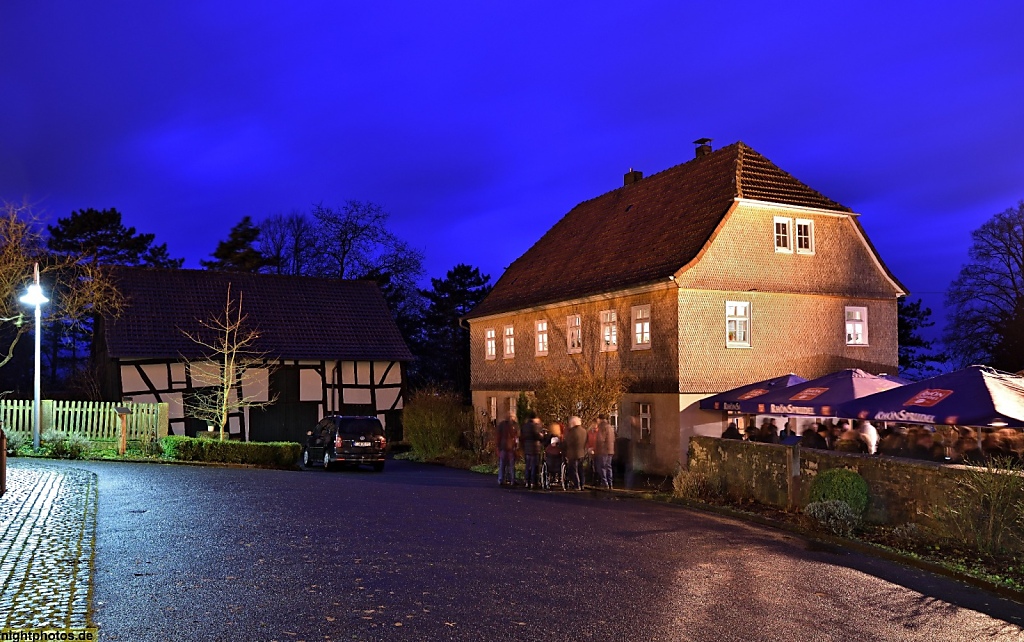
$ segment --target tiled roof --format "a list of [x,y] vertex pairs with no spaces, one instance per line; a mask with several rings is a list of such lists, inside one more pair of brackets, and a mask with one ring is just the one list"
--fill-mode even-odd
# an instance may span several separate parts
[[256,349],[270,358],[324,360],[411,360],[412,356],[391,316],[380,290],[374,282],[197,270],[170,270],[118,267],[111,272],[118,288],[126,298],[126,308],[120,316],[105,323],[105,339],[110,358],[201,358],[202,348],[186,337],[182,331],[197,332],[200,328],[198,321],[223,316],[229,283],[233,298],[242,297],[242,313],[248,317],[246,325],[259,331],[260,335]]
[[473,318],[666,280],[698,255],[737,197],[848,213],[852,210],[808,187],[740,141],[577,205],[505,271],[487,298],[467,316]]

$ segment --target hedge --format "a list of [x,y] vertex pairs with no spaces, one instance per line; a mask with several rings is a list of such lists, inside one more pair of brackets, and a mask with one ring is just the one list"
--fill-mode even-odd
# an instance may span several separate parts
[[301,454],[302,445],[292,442],[257,442],[223,441],[201,438],[195,438],[180,436],[169,436],[161,439],[161,443],[165,457],[181,461],[232,463],[287,469],[295,468]]

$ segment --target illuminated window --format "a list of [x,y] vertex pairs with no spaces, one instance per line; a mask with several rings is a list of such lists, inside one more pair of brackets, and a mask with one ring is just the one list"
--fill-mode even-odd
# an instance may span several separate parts
[[814,254],[814,224],[812,220],[802,219],[796,219],[795,223],[796,239],[796,252],[799,254]]
[[612,310],[600,312],[601,326],[601,351],[617,351],[617,316],[616,311]]
[[608,416],[608,420],[609,424],[613,427],[615,433],[618,434],[619,418],[619,408],[618,404],[614,404],[611,411]]
[[509,418],[514,421],[518,421],[517,412],[517,398],[513,397],[509,397],[507,400],[507,410]]
[[515,349],[514,330],[513,326],[509,325],[504,327],[504,349],[503,358],[508,359],[513,358],[515,353]]
[[547,320],[538,320],[536,323],[536,356],[543,356],[548,354],[548,324]]
[[639,434],[639,440],[643,442],[645,441],[649,442],[651,437],[651,427],[652,423],[651,410],[651,403],[636,403],[637,411]]
[[726,347],[750,347],[750,302],[726,301]]
[[868,332],[867,307],[851,307],[847,306],[845,312],[846,345],[868,345]]
[[492,328],[485,329],[485,358],[489,360],[496,358],[496,331]]
[[497,420],[497,396],[489,396],[488,399],[488,406],[489,416],[492,421]]
[[775,252],[793,253],[791,236],[792,230],[792,219],[784,217],[774,217]]
[[567,317],[567,350],[569,354],[580,353],[582,350],[581,315],[571,315]]
[[651,345],[650,325],[651,313],[650,305],[643,305],[641,306],[635,306],[631,308],[633,328],[633,342],[632,349],[636,350],[641,349],[649,349]]

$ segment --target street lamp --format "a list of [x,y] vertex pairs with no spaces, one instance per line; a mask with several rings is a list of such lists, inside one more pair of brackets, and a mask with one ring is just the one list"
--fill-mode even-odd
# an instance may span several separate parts
[[33,448],[37,451],[40,447],[40,414],[41,410],[40,391],[40,368],[41,360],[40,321],[41,317],[40,306],[50,300],[44,296],[39,283],[39,275],[38,262],[34,267],[34,282],[28,288],[25,295],[18,299],[25,304],[34,307],[35,321],[35,346],[34,369],[34,394],[33,417]]

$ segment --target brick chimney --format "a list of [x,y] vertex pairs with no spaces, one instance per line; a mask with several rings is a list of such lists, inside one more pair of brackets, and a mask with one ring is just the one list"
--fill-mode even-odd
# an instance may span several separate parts
[[707,138],[701,138],[693,142],[697,145],[695,152],[697,158],[708,155],[712,152],[712,148],[710,144],[713,139]]
[[624,174],[624,186],[630,185],[640,181],[643,177],[643,173],[640,171],[636,171],[631,168],[628,172]]

